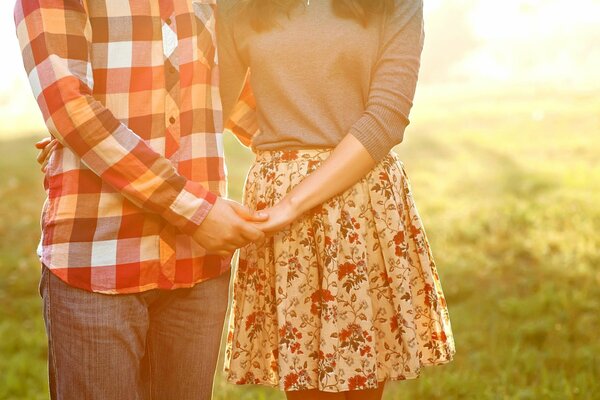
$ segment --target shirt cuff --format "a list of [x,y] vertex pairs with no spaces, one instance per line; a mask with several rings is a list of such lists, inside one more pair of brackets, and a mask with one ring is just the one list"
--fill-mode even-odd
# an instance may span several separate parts
[[398,113],[382,107],[375,112],[368,112],[364,114],[359,121],[352,126],[350,132],[356,139],[360,141],[375,161],[379,162],[390,152],[393,147],[402,142],[404,136],[404,132],[408,124],[408,119],[404,117],[398,117]]
[[209,213],[219,196],[207,190],[199,183],[188,181],[184,187],[163,215],[163,218],[183,232],[189,235],[193,235]]

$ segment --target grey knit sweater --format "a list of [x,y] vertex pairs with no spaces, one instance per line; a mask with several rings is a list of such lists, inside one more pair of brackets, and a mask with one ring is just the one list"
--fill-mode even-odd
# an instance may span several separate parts
[[238,97],[248,68],[251,72],[251,83],[256,99],[260,132],[253,140],[252,147],[262,150],[334,147],[349,133],[355,136],[376,160],[383,158],[391,148],[402,141],[415,91],[423,42],[423,13],[422,0],[396,0],[395,12],[374,18],[366,28],[354,20],[340,18],[334,14],[330,0],[310,0],[310,5],[299,6],[290,17],[280,17],[277,26],[266,32],[256,32],[245,22],[233,14],[238,0],[218,0],[217,37],[221,78],[220,85],[225,117],[230,112]]

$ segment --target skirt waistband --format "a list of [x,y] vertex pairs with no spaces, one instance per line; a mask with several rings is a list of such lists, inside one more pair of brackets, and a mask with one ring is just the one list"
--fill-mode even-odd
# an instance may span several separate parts
[[[317,148],[313,149],[285,150],[255,150],[255,163],[282,163],[318,161],[322,161],[326,160],[334,149],[335,148]],[[389,159],[399,163],[403,165],[398,156],[395,152],[390,151],[386,157],[382,160]]]
[[292,162],[313,161],[318,160],[322,161],[328,158],[330,154],[334,149],[332,148],[319,148],[317,149],[282,150],[262,150],[255,151],[256,162],[283,162],[287,163]]

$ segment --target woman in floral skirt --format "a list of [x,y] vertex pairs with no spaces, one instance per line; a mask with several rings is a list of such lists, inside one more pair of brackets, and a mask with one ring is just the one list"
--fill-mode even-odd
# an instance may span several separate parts
[[266,242],[242,248],[234,279],[233,300],[226,356],[227,379],[236,384],[259,384],[279,387],[291,399],[381,399],[385,381],[416,378],[423,366],[447,363],[453,358],[454,345],[446,303],[424,229],[416,208],[402,163],[390,149],[402,141],[415,91],[423,41],[422,0],[218,0],[217,35],[224,116],[230,116],[243,104],[237,100],[248,75],[256,103],[257,132],[250,141],[257,158],[249,173],[245,189],[245,204],[256,210],[264,209],[271,218],[260,227],[272,234]]

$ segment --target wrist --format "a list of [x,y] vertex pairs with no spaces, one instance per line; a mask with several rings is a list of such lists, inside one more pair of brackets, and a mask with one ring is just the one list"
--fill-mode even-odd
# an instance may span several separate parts
[[287,195],[282,199],[283,205],[288,209],[294,219],[295,219],[301,215],[306,211],[303,207],[303,202],[298,196],[291,193]]

